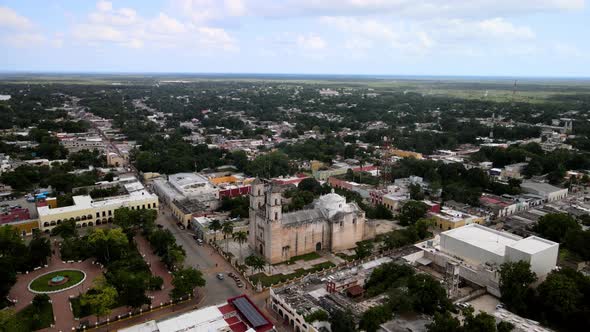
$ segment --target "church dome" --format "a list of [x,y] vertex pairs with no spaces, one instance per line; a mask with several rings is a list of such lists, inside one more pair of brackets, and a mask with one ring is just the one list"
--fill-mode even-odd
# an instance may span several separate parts
[[317,207],[326,211],[327,211],[329,216],[333,216],[336,212],[341,211],[346,207],[346,201],[345,197],[337,194],[332,191],[332,193],[320,196],[317,203]]

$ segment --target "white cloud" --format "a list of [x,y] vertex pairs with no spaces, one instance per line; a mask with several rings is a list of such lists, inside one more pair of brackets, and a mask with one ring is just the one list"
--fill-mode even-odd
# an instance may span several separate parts
[[97,5],[97,11],[90,13],[86,21],[75,25],[72,30],[72,36],[78,41],[94,46],[110,44],[131,48],[178,48],[184,51],[197,52],[218,49],[229,51],[235,51],[239,49],[235,40],[223,29],[210,27],[198,22],[182,21],[162,11],[155,17],[144,17],[138,14],[133,8],[117,8],[99,1]]
[[201,27],[196,30],[199,32],[199,42],[204,45],[217,46],[221,46],[224,50],[229,51],[237,51],[238,49],[236,42],[224,29],[205,27]]
[[298,46],[304,49],[309,50],[322,50],[326,48],[326,43],[320,36],[312,34],[308,34],[310,35],[299,35],[297,38],[296,42]]
[[367,17],[321,17],[318,21],[328,28],[340,32],[340,36],[346,40],[344,47],[348,49],[365,49],[377,44],[384,49],[391,48],[401,55],[424,55],[432,51],[443,53],[449,52],[456,54],[461,50],[466,54],[470,55],[474,54],[473,47],[484,48],[505,48],[530,49],[535,39],[535,34],[531,28],[526,26],[516,25],[502,18],[494,18],[478,20],[452,19],[439,18],[435,20],[425,21],[399,20],[394,22]]
[[30,19],[21,15],[9,8],[0,6],[0,40],[4,46],[5,45],[16,48],[33,48],[41,46],[48,47],[61,47],[63,40],[60,40],[58,33],[55,38],[50,40]]
[[30,30],[33,26],[32,22],[27,18],[18,14],[18,13],[11,9],[7,7],[0,6],[0,28],[6,28],[16,30]]
[[474,18],[521,15],[542,12],[547,12],[581,10],[585,8],[585,0],[453,0],[324,0],[320,1],[314,0],[289,0],[273,6],[264,5],[268,1],[252,0],[251,6],[256,7],[255,12],[260,12],[265,15],[286,16],[355,16],[378,15],[389,15],[406,18],[423,19],[429,19],[433,17]]
[[490,18],[492,19],[478,20],[448,19],[435,20],[435,21],[420,24],[420,29],[427,30],[439,40],[450,43],[457,42],[487,42],[491,41],[504,43],[515,41],[529,41],[535,39],[535,33],[530,27],[516,25],[501,18]]
[[374,45],[379,45],[385,49],[392,48],[405,54],[422,54],[432,48],[435,43],[428,32],[422,30],[417,26],[410,26],[400,23],[388,23],[370,18],[338,17],[323,17],[319,19],[324,25],[342,32],[346,39],[345,48],[351,49],[354,48],[359,49],[372,47]]
[[159,31],[163,33],[172,33],[170,34],[179,33],[183,33],[187,31],[187,26],[183,23],[161,12],[158,17],[151,22],[152,28],[155,31]]
[[222,17],[225,10],[222,1],[210,0],[172,0],[172,6],[173,10],[181,15],[188,17],[195,22],[201,23]]
[[230,16],[240,16],[245,15],[246,11],[246,6],[243,0],[224,0],[225,7],[227,11]]
[[481,21],[476,23],[476,26],[484,33],[488,33],[494,37],[505,38],[527,39],[531,39],[535,37],[534,33],[529,27],[523,26],[516,26],[509,22],[508,22],[501,18],[494,18]]
[[115,25],[131,25],[137,23],[138,19],[136,11],[132,9],[128,8],[120,8],[122,9],[114,10],[111,9],[107,10],[99,10],[98,12],[94,12],[89,15],[90,21],[94,23],[106,24]]
[[77,26],[73,34],[75,38],[94,42],[113,42],[122,43],[126,41],[125,34],[124,36],[123,32],[111,26],[105,25],[82,24]]
[[132,48],[137,49],[142,48],[144,44],[142,40],[138,39],[132,39],[127,43],[123,45],[130,48]]
[[108,1],[99,1],[96,6],[97,9],[102,12],[108,11],[112,10],[112,2]]

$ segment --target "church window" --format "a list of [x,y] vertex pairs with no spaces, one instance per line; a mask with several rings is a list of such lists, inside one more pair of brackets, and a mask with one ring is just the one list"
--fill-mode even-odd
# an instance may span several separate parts
[[353,220],[353,224],[356,224],[357,223],[357,219],[355,217]]
[[278,205],[278,199],[275,199],[275,205]]
[[275,212],[275,216],[274,219],[277,220],[278,220],[278,212]]

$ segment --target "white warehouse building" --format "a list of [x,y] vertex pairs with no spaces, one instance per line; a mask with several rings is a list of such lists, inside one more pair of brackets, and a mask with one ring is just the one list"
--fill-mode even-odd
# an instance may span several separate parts
[[475,265],[500,265],[506,262],[525,261],[530,263],[531,269],[539,277],[545,276],[555,268],[558,255],[559,244],[555,242],[534,236],[523,238],[513,234],[496,230],[476,224],[472,224],[447,231],[440,234],[440,251],[446,254]]
[[528,180],[521,183],[521,188],[523,192],[533,194],[541,197],[547,202],[551,202],[563,199],[568,196],[568,188],[559,188],[554,186],[547,183],[532,181]]

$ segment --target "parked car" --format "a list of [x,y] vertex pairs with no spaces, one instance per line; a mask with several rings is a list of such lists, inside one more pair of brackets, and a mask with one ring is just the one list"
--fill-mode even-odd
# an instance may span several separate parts
[[177,226],[182,230],[186,229],[185,228],[185,227],[181,222],[177,222]]
[[456,306],[461,309],[465,309],[471,306],[470,304],[461,302],[457,302],[459,303],[456,303]]
[[219,273],[215,276],[220,280],[224,280],[224,276],[223,273]]
[[157,224],[157,226],[159,229],[163,229],[165,227],[161,224]]

